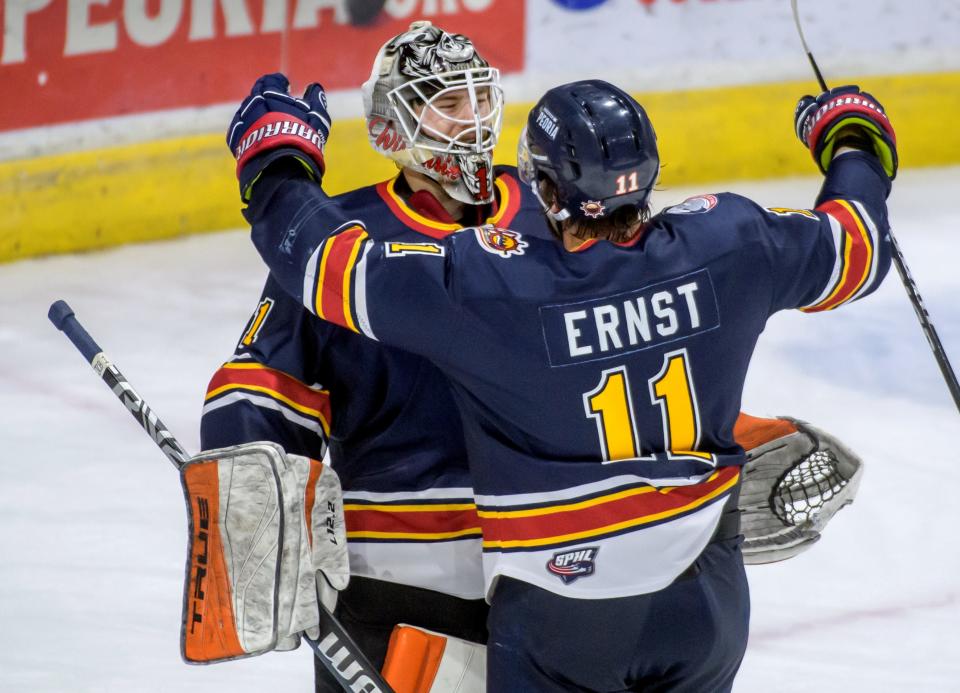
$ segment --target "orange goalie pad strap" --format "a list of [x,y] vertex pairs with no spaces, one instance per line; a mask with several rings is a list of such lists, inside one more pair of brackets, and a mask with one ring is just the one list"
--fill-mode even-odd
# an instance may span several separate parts
[[219,486],[217,461],[213,460],[191,465],[185,470],[184,479],[190,504],[192,534],[189,570],[189,584],[185,596],[183,634],[183,656],[189,662],[204,662],[240,656],[246,654],[239,642],[231,600],[229,576],[224,559],[218,523],[219,511]]
[[789,420],[763,418],[755,417],[741,412],[734,426],[734,437],[737,443],[747,451],[781,437],[797,432],[797,426]]
[[389,641],[387,656],[382,671],[384,678],[397,693],[429,693],[438,671],[446,644],[446,638],[403,625],[399,625],[394,628]]

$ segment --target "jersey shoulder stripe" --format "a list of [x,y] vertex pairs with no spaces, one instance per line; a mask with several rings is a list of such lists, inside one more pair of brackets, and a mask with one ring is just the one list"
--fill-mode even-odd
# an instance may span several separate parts
[[312,298],[308,307],[319,317],[347,328],[355,332],[359,331],[355,323],[351,306],[352,272],[362,245],[368,236],[365,229],[360,224],[354,224],[326,239],[316,250],[308,265],[308,269],[305,276],[304,295]]
[[876,226],[861,205],[845,200],[829,200],[817,207],[817,211],[825,213],[833,230],[836,256],[830,279],[821,295],[810,304],[799,309],[805,312],[816,312],[834,309],[862,294],[876,276],[878,232]]

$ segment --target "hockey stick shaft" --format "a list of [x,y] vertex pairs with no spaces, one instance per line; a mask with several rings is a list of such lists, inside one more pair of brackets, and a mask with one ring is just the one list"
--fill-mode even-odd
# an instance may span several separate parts
[[[907,266],[902,252],[892,230],[888,229],[888,234],[891,245],[892,259],[908,297],[956,407],[960,413],[960,385],[945,350],[933,325],[917,286]],[[795,24],[803,47],[820,86],[823,91],[828,91],[828,87],[805,39],[800,21],[797,0],[790,0]]]
[[822,91],[828,91],[828,87],[810,50],[805,38],[799,17],[798,0],[791,0],[791,4],[794,21],[803,47]]
[[[103,350],[79,322],[70,306],[62,299],[51,304],[48,316],[55,327],[63,332],[120,400],[144,430],[179,471],[190,457],[174,436],[159,419],[121,373],[104,354]],[[389,686],[332,614],[321,604],[319,622],[320,636],[316,642],[305,637],[315,654],[346,691],[362,691],[370,693],[394,693]]]
[[892,250],[892,257],[897,270],[919,322],[956,407],[960,412],[960,384],[936,330],[930,319],[927,309],[908,268],[892,230],[889,234]]
[[325,607],[321,606],[319,627],[320,633],[316,641],[304,634],[304,639],[331,674],[337,679],[345,691],[361,691],[365,693],[394,693],[393,689],[365,657],[360,649],[333,615]]
[[173,435],[147,405],[122,374],[106,356],[101,348],[78,321],[69,305],[65,301],[59,300],[51,305],[48,316],[52,323],[65,334],[145,431],[174,465],[178,469],[185,463],[189,456]]

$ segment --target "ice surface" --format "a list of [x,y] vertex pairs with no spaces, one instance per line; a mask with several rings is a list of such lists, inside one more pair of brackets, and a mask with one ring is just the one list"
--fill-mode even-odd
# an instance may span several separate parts
[[[199,411],[208,377],[230,352],[256,302],[265,273],[242,230],[97,253],[21,262],[0,267],[0,440],[3,462],[0,483],[0,690],[14,692],[311,691],[311,654],[307,648],[209,667],[186,666],[179,658],[178,641],[186,531],[182,495],[173,468],[45,315],[51,302],[62,297],[186,448],[197,451]],[[754,414],[788,414],[809,420],[838,435],[865,459],[866,471],[856,504],[836,516],[821,542],[808,553],[782,564],[748,568],[754,602],[751,641],[736,692],[960,691],[960,505],[953,495],[960,486],[960,465],[952,446],[960,437],[960,421],[898,279],[893,270],[879,293],[860,303],[826,315],[781,314],[771,321],[751,366],[743,407]],[[960,367],[960,281],[955,262],[960,249],[959,168],[902,172],[890,204],[898,238],[948,352]],[[818,180],[808,179],[713,186],[747,193],[766,205],[805,207],[812,203]],[[660,191],[657,206],[677,201],[702,189]]]

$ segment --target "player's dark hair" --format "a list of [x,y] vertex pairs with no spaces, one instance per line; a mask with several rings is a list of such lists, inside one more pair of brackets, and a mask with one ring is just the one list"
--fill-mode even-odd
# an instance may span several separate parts
[[[564,231],[581,240],[596,238],[622,244],[632,239],[636,234],[640,225],[647,221],[651,215],[650,203],[645,203],[641,209],[630,203],[619,207],[611,213],[601,218],[594,219],[586,217],[580,217],[563,221],[554,230],[558,232]],[[557,188],[550,179],[543,177],[540,181],[540,193],[543,200],[549,204],[556,202]]]
[[603,239],[616,243],[623,243],[632,239],[636,234],[640,225],[648,219],[650,215],[649,205],[639,210],[630,204],[617,209],[611,214],[604,218],[596,219],[581,218],[563,223],[565,230],[578,239],[585,240],[593,238]]

